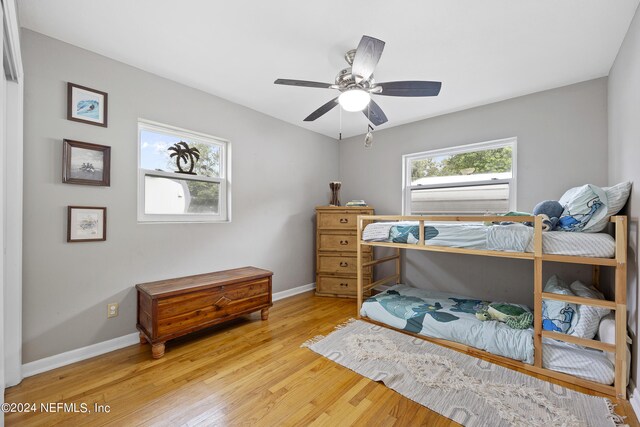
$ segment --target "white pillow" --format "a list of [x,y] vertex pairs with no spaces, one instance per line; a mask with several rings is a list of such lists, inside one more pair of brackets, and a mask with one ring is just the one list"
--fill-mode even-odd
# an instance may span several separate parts
[[[606,316],[601,320],[598,333],[598,339],[604,343],[615,344],[615,314],[612,313]],[[627,386],[630,373],[630,368],[631,354],[629,348],[629,344],[625,346],[626,351],[627,369],[625,380]],[[615,365],[615,354],[610,352],[604,352],[607,358]],[[631,341],[627,335],[627,344]]]
[[564,210],[558,223],[558,228],[563,231],[570,231],[577,232],[589,230],[592,224],[597,222],[606,217],[608,210],[608,205],[607,196],[604,190],[592,184],[587,184],[580,187],[576,187],[569,190],[560,198],[559,203],[563,206]]
[[[567,332],[571,335],[587,339],[593,339],[597,332],[601,319],[610,313],[610,309],[580,304],[578,307],[578,320],[573,330]],[[599,299],[604,299],[604,295],[594,288],[579,281],[574,281],[570,286],[571,291],[576,295],[584,298]]]
[[625,205],[630,194],[632,182],[627,181],[615,185],[611,187],[607,187],[603,188],[607,197],[607,204],[608,206],[606,216],[599,220],[588,223],[589,228],[584,231],[593,232],[599,232],[605,229],[611,216],[616,215]]

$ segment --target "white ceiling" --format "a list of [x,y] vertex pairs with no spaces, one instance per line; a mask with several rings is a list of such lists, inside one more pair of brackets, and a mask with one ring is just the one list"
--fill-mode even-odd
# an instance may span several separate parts
[[[338,107],[314,122],[302,122],[307,115],[338,94],[335,90],[273,85],[275,78],[289,78],[333,83],[337,71],[347,66],[342,54],[356,47],[363,33],[384,40],[387,44],[375,73],[375,81],[416,80],[443,81],[442,91],[437,98],[398,98],[379,96],[375,98],[390,120],[381,129],[467,108],[607,75],[640,0],[417,0],[394,2],[379,0],[364,2],[329,0],[314,2],[295,0],[212,1],[208,0],[114,0],[102,2],[82,0],[18,0],[22,26],[218,96],[296,125],[336,138],[339,131],[340,114]],[[342,112],[342,137],[366,133],[367,121],[363,114]]]

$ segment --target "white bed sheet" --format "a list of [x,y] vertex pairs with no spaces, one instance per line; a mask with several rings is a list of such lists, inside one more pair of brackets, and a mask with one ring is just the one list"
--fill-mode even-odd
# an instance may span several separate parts
[[613,383],[615,378],[615,365],[610,361],[605,352],[545,338],[543,341],[543,367],[556,371],[576,376],[576,377],[608,385]]
[[[425,226],[435,227],[438,232],[436,236],[425,240],[425,245],[443,246],[485,250],[493,250],[517,252],[533,252],[533,228],[520,224],[486,226],[478,223],[453,223],[425,222]],[[587,257],[610,258],[615,257],[615,240],[607,233],[593,233],[552,231],[543,233],[543,253],[547,254],[566,255]],[[394,226],[417,226],[418,222],[378,222],[367,225],[363,231],[363,241],[390,241],[390,232]],[[408,243],[418,244],[413,236],[409,235]]]

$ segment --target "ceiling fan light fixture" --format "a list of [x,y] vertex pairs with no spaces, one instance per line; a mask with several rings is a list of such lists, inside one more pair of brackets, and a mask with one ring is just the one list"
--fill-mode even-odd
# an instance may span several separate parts
[[362,111],[369,103],[371,99],[369,93],[363,90],[358,88],[354,88],[345,91],[339,96],[338,101],[342,108],[347,111],[352,112]]

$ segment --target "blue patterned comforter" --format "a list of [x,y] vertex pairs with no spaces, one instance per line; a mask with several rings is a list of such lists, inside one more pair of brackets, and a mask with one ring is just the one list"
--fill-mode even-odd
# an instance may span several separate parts
[[453,341],[487,351],[494,354],[511,358],[531,364],[533,360],[533,329],[519,330],[513,329],[498,321],[480,321],[475,316],[488,302],[440,292],[436,292],[404,285],[396,285],[385,292],[374,296],[366,300],[361,309],[361,315],[403,330],[431,337]]

